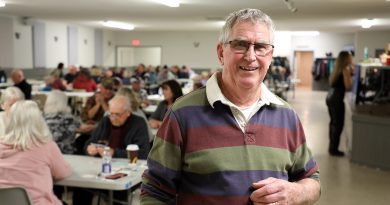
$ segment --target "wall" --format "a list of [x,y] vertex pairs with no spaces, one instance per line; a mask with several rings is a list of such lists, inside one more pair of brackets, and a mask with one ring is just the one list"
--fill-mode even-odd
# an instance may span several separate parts
[[14,66],[13,57],[14,53],[13,38],[13,21],[11,17],[6,17],[0,16],[0,63],[0,67],[7,68],[5,67],[11,68],[15,67]]
[[160,46],[162,50],[161,64],[174,65],[187,65],[193,68],[215,68],[219,67],[216,51],[217,40],[220,32],[205,31],[203,32],[184,32],[179,31],[165,32],[123,32],[119,31],[115,33],[115,39],[116,45],[123,46],[130,46],[132,39],[139,39],[141,43],[141,46]]
[[368,47],[369,57],[374,57],[375,55],[375,49],[385,49],[388,43],[390,43],[390,30],[385,30],[387,31],[362,31],[357,33],[356,36],[357,47],[356,48],[356,58],[359,63],[363,60],[364,47]]
[[115,64],[115,45],[117,45],[115,39],[115,34],[113,31],[109,30],[103,30],[103,43],[102,41],[103,53],[102,66],[108,67],[116,65]]
[[325,57],[327,52],[332,52],[334,57],[337,57],[338,53],[346,47],[354,46],[354,40],[355,38],[353,33],[330,33],[322,32],[317,36],[292,36],[292,49],[299,51],[314,51],[314,58],[320,58]]
[[[13,60],[13,67],[18,68],[33,68],[33,64],[32,31],[32,26],[30,25],[25,25],[18,19],[14,18],[13,23],[13,45],[14,49]],[[18,34],[19,38],[16,38],[17,32]]]
[[65,66],[67,66],[68,58],[68,52],[67,54],[68,46],[67,25],[62,23],[52,22],[45,22],[45,26],[46,30],[45,29],[46,36],[45,40],[46,54],[46,63],[45,67],[48,68],[56,68],[59,62],[63,62]]
[[78,27],[78,64],[85,67],[90,67],[95,64],[95,31],[93,28],[83,27],[79,26],[81,27]]

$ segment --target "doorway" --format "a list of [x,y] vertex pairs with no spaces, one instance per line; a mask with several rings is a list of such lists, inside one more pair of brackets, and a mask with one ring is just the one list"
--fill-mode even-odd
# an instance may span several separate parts
[[299,88],[310,89],[311,91],[313,77],[312,76],[312,71],[314,56],[314,52],[312,51],[295,51],[294,53],[294,57],[296,77],[301,82],[296,86]]
[[136,46],[138,47],[130,46],[118,46],[116,49],[116,65],[119,67],[134,67],[141,63],[142,63],[147,66],[149,65],[156,66],[160,65],[161,63],[161,47],[147,46]]

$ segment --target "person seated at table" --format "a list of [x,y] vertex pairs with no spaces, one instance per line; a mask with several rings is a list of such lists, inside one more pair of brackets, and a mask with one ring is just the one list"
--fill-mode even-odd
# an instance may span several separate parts
[[68,85],[72,84],[74,80],[78,75],[79,69],[75,65],[71,65],[68,69],[68,73],[66,75],[65,73],[64,80],[65,80],[67,85]]
[[81,114],[81,119],[85,122],[94,124],[98,122],[103,118],[104,114],[108,109],[108,102],[114,95],[114,87],[115,89],[114,80],[111,78],[107,78],[103,80],[99,86],[100,88],[99,92],[96,92],[93,96],[89,97],[83,110]]
[[79,73],[78,75],[73,81],[72,85],[73,89],[81,89],[86,91],[87,92],[92,92],[96,91],[97,87],[97,85],[96,83],[91,77],[90,71],[86,68],[82,68]]
[[10,120],[5,132],[5,135],[0,137],[0,181],[1,187],[24,187],[32,200],[33,204],[56,205],[61,205],[62,203],[53,193],[53,182],[63,179],[72,174],[72,169],[62,155],[57,145],[53,140],[49,130],[36,103],[30,100],[23,100],[13,104],[10,110]]
[[53,136],[53,140],[57,143],[62,153],[67,154],[73,154],[77,150],[73,144],[76,136],[76,132],[86,132],[91,131],[94,127],[94,125],[81,124],[80,120],[71,114],[71,108],[67,105],[68,99],[65,93],[55,90],[48,93],[46,101],[44,107],[44,118]]
[[147,98],[148,94],[146,90],[142,88],[142,86],[141,79],[136,77],[131,77],[130,81],[132,90],[134,91],[135,96],[139,103],[141,108],[143,108],[147,107],[150,103]]
[[181,97],[183,94],[180,84],[175,80],[170,80],[163,82],[161,86],[164,97],[164,100],[159,103],[157,108],[155,112],[150,116],[149,123],[151,128],[158,129],[161,125],[166,112],[173,104],[177,98]]
[[60,70],[58,70],[56,69],[51,72],[45,80],[46,82],[46,87],[48,87],[47,91],[54,90],[58,90],[65,91],[66,89],[65,83],[62,78],[58,77],[60,76]]
[[26,80],[24,76],[24,74],[22,70],[20,69],[14,69],[11,73],[11,78],[14,83],[14,86],[18,87],[24,94],[25,98],[26,99],[31,99],[31,95],[32,87]]
[[133,90],[127,87],[122,87],[117,91],[116,95],[120,95],[125,96],[129,98],[131,104],[132,114],[142,117],[147,125],[148,129],[149,141],[152,141],[154,137],[148,122],[148,120],[144,112],[140,109],[140,105],[138,100],[137,99]]
[[20,100],[24,100],[24,94],[18,87],[12,86],[2,90],[1,95],[1,108],[5,111],[0,112],[0,136],[2,136],[5,134],[5,130],[7,125],[8,124],[10,115],[9,114],[11,107],[14,103]]
[[86,142],[86,153],[91,156],[103,155],[103,147],[99,147],[90,143],[102,143],[108,145],[110,148],[111,153],[113,157],[122,158],[127,158],[126,146],[130,144],[137,144],[140,148],[138,153],[139,159],[146,159],[149,151],[149,137],[146,123],[142,118],[136,115],[132,114],[131,103],[127,96],[117,95],[109,101],[109,110],[108,115],[104,117],[93,132],[90,139]]

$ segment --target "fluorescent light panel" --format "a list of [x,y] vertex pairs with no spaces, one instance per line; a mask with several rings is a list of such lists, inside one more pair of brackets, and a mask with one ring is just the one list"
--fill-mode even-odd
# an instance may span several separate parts
[[5,7],[6,5],[5,1],[2,1],[0,0],[0,7]]
[[361,27],[365,29],[371,28],[375,23],[375,20],[373,19],[364,19],[361,24]]
[[133,30],[134,28],[134,26],[130,24],[121,22],[113,21],[106,21],[102,22],[103,23],[101,24],[107,27],[122,29],[127,30]]
[[179,7],[180,5],[180,1],[178,0],[156,0],[154,1],[164,5],[171,7]]

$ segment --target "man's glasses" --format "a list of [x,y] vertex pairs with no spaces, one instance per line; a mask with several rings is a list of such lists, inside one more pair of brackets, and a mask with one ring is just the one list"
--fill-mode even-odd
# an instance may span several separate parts
[[233,40],[231,41],[230,41],[226,44],[230,44],[230,47],[233,49],[235,53],[242,54],[246,53],[251,45],[255,46],[254,47],[254,51],[257,56],[266,56],[274,47],[274,45],[265,43],[251,43],[247,41],[241,40]]
[[108,112],[108,116],[112,118],[119,118],[121,117],[126,113],[128,112],[117,113],[114,113]]

